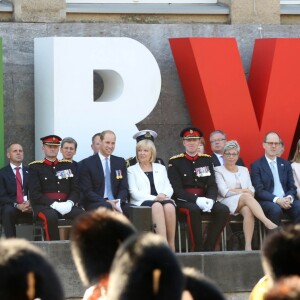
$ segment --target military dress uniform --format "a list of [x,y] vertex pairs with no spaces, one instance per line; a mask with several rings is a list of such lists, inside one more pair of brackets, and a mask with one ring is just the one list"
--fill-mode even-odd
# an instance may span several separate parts
[[[211,156],[204,154],[198,154],[193,157],[184,152],[169,159],[168,176],[174,190],[173,198],[176,202],[178,208],[185,208],[189,210],[192,230],[194,235],[195,245],[195,251],[199,251],[203,250],[202,241],[202,231],[201,220],[203,212],[196,203],[198,197],[204,197],[209,198],[215,201],[217,199],[218,189],[215,180],[215,176]],[[220,235],[229,218],[229,209],[224,205],[219,202],[215,202],[210,212],[213,222],[208,225],[207,232],[207,237],[204,246],[204,250],[209,251],[213,251]],[[194,131],[197,128],[187,128],[181,133],[181,137],[183,137],[186,130],[190,130],[192,132],[188,138],[199,138],[201,135],[201,131],[197,129],[198,131],[196,136]]]
[[[43,221],[47,240],[59,240],[58,218],[73,219],[84,213],[83,209],[77,206],[79,201],[80,194],[79,189],[78,176],[74,169],[74,166],[70,160],[59,160],[57,159],[53,162],[45,158],[44,160],[36,161],[29,164],[29,176],[28,183],[30,204],[31,203],[35,218],[41,219]],[[55,202],[65,202],[70,199],[74,204],[70,212],[63,215],[50,206]]]

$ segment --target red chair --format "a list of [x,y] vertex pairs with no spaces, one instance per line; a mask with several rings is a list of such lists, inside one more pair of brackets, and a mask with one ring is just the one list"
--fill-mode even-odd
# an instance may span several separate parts
[[[186,222],[187,228],[191,243],[191,251],[195,251],[195,249],[196,249],[194,236],[191,224],[190,214],[188,209],[186,208],[178,208],[177,213],[178,211],[178,216],[179,226],[184,222]],[[181,251],[181,236],[179,236],[179,243],[180,253]],[[185,218],[183,221],[181,217],[180,218],[180,214],[184,216]],[[188,240],[187,235],[186,236],[186,241]],[[179,235],[180,233],[180,226],[179,228]],[[186,242],[186,246],[188,246],[188,243]],[[187,248],[186,250],[188,250]]]

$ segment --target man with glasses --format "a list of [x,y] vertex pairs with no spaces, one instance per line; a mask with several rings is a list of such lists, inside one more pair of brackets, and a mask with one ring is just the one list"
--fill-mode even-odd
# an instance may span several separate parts
[[255,198],[259,201],[266,216],[275,224],[280,225],[283,213],[287,213],[293,220],[296,224],[300,222],[300,202],[296,195],[296,187],[294,183],[292,170],[290,162],[287,161],[277,156],[281,140],[279,136],[276,132],[268,132],[264,138],[263,147],[265,151],[265,155],[253,163],[251,165],[251,177],[252,183],[255,189]]
[[[220,130],[214,130],[210,135],[210,141],[212,154],[212,158],[214,166],[220,166],[224,164],[223,157],[224,146],[227,140],[226,135],[226,133]],[[244,166],[243,160],[239,157],[236,163],[236,164],[240,166]]]

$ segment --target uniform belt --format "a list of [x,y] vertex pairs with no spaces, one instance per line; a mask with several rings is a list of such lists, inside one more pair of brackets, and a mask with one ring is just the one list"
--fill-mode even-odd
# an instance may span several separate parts
[[67,193],[55,192],[51,192],[47,193],[43,193],[43,195],[44,195],[52,200],[59,200],[63,201],[67,200],[68,196],[68,194]]
[[204,196],[205,194],[205,189],[201,188],[195,188],[189,187],[191,188],[184,188],[185,191],[193,194],[197,196]]

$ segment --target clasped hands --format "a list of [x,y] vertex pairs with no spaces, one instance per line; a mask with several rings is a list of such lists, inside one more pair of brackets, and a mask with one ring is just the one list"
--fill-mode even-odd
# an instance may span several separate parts
[[22,203],[17,205],[17,209],[18,209],[23,212],[28,213],[32,212],[32,209],[30,205],[29,201],[26,201]]
[[64,202],[60,202],[54,201],[52,205],[49,206],[51,207],[57,211],[62,215],[64,215],[70,212],[73,206],[74,206],[74,202],[72,200],[68,200]]
[[162,193],[159,193],[154,200],[157,201],[170,200],[171,198]]
[[121,202],[120,204],[121,200],[119,199],[115,199],[111,200],[106,200],[106,202],[110,203],[112,207],[112,210],[115,211],[122,213],[123,212],[121,206]]
[[282,198],[278,198],[276,201],[276,202],[281,208],[286,209],[290,209],[292,206],[292,201],[290,197],[286,197]]
[[161,201],[168,200],[172,201],[176,208],[176,204],[175,201],[166,195],[162,193],[159,193],[154,200],[155,201]]
[[212,199],[204,197],[198,197],[196,201],[196,203],[200,209],[204,212],[211,212],[212,207],[214,203],[214,201]]

